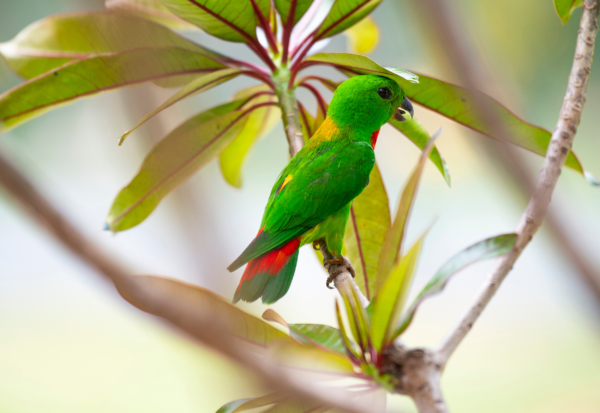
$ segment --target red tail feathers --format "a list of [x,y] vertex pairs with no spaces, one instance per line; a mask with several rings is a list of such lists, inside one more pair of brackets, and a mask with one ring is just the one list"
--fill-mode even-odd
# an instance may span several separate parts
[[252,280],[256,274],[265,274],[274,277],[287,265],[291,257],[298,249],[300,242],[300,238],[296,238],[279,248],[268,252],[249,262],[244,272],[237,290],[239,291],[242,284]]

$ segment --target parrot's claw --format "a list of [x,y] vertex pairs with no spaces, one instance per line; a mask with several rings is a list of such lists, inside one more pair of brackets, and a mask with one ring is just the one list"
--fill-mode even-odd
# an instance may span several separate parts
[[[339,258],[335,258],[324,262],[324,267],[328,270],[330,274],[326,282],[327,288],[332,289],[334,288],[329,285],[334,281],[337,276],[346,271],[350,273],[353,278],[355,278],[355,273],[354,269],[349,260],[342,256]],[[332,265],[338,266],[334,270],[329,270]]]
[[318,251],[322,250],[321,249],[320,245],[318,241],[314,241],[312,244],[314,250]]

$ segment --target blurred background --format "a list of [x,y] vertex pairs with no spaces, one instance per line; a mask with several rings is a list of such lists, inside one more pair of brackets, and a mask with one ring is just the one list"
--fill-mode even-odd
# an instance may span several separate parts
[[[257,395],[261,392],[243,371],[121,300],[114,288],[60,246],[0,190],[0,411],[9,413],[44,412],[213,412],[230,400]],[[175,126],[202,109],[227,101],[234,91],[253,83],[248,79],[238,79],[170,108],[132,135],[122,147],[117,147],[117,138],[174,91],[143,85],[88,98],[50,112],[0,136],[0,150],[11,158],[75,224],[137,273],[171,276],[205,287],[230,299],[242,273],[229,274],[225,269],[255,235],[273,181],[289,159],[281,123],[255,147],[244,166],[242,190],[225,184],[216,160],[169,196],[144,224],[116,236],[100,230],[115,194],[132,178],[149,148]],[[451,412],[600,412],[600,305],[586,287],[561,245],[544,226],[448,365],[442,383]],[[514,229],[528,198],[496,155],[498,147],[489,140],[416,105],[415,114],[430,132],[444,128],[437,144],[450,169],[453,187],[449,188],[432,165],[427,166],[409,227],[409,242],[437,218],[425,242],[412,292],[418,291],[450,256],[478,240]],[[561,107],[573,55],[580,10],[562,27],[550,0],[453,1],[472,46],[490,72],[486,91],[524,119],[552,130]],[[412,0],[387,0],[372,14],[381,29],[381,43],[371,57],[385,66],[395,66],[457,82],[442,48],[428,30],[429,24],[416,10]],[[568,229],[572,245],[587,258],[600,278],[600,189],[589,186],[576,172],[564,171],[554,196],[552,209]],[[469,302],[493,262],[474,265],[458,275],[441,294],[423,304],[405,337],[407,344],[435,346]],[[290,322],[309,322],[335,325],[333,306],[337,292],[324,288],[325,273],[310,248],[304,248],[290,293],[272,307]],[[0,42],[9,40],[30,23],[54,13],[104,9],[101,0],[0,0]],[[393,205],[419,154],[418,149],[396,131],[384,126],[375,152]],[[574,147],[585,168],[600,176],[600,66],[595,64],[588,89],[587,102]],[[246,47],[214,39],[199,32],[188,36],[213,49],[244,59],[254,59]],[[543,158],[517,149],[529,176],[536,177]],[[0,60],[0,93],[21,82]],[[397,396],[388,397],[388,411],[414,412],[411,400]],[[347,37],[337,36],[325,51],[347,51]],[[242,308],[259,316],[266,307],[255,302]],[[300,90],[299,97],[314,109],[312,97]]]

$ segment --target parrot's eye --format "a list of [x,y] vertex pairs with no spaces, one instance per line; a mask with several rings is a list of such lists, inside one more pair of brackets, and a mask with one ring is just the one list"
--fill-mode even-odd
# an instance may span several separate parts
[[392,94],[391,90],[387,87],[381,87],[383,88],[379,88],[378,93],[381,98],[386,99],[390,99],[392,98]]

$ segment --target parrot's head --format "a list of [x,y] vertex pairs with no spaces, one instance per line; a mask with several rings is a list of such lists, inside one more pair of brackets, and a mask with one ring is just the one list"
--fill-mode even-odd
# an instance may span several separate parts
[[349,126],[357,130],[363,130],[368,133],[376,131],[393,117],[399,121],[411,120],[414,115],[412,104],[406,97],[404,92],[397,82],[387,77],[378,75],[361,75],[349,79],[339,85],[334,94],[328,110],[328,116],[339,126]]

